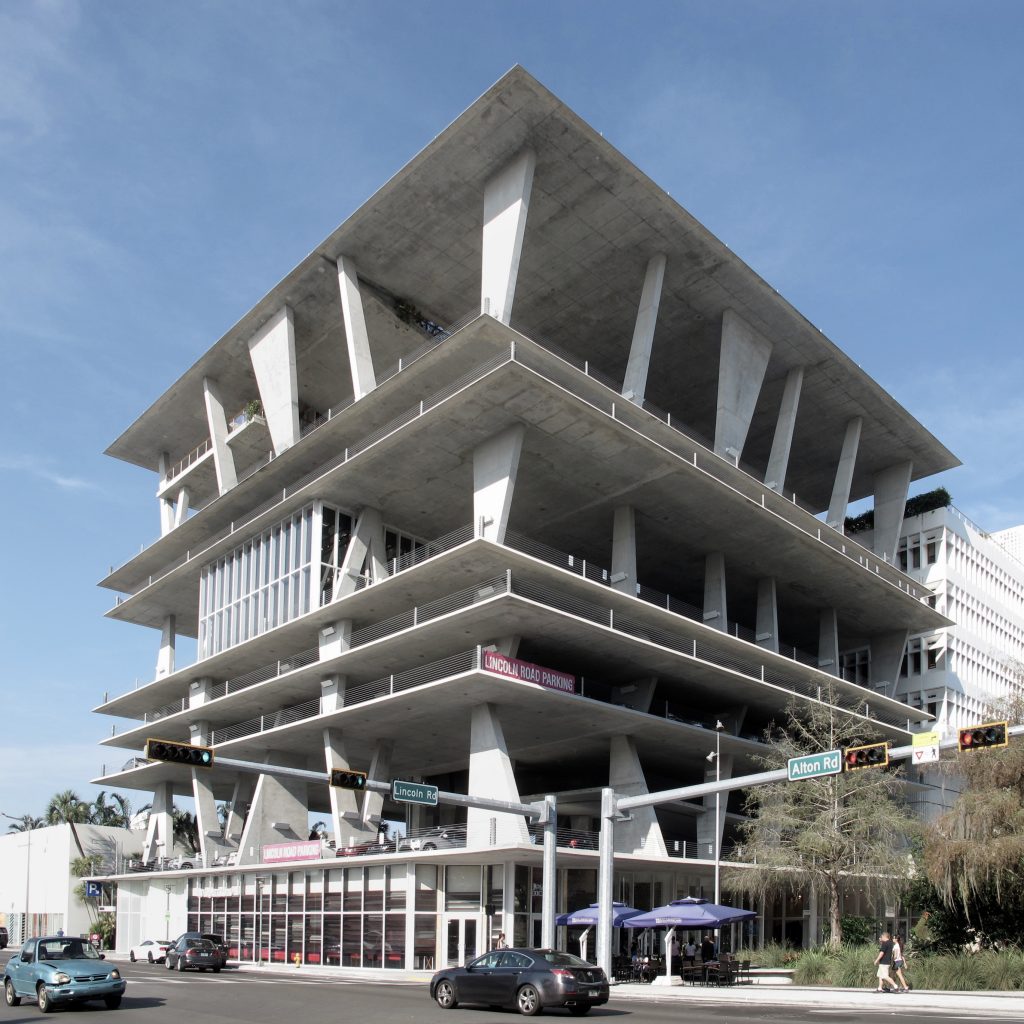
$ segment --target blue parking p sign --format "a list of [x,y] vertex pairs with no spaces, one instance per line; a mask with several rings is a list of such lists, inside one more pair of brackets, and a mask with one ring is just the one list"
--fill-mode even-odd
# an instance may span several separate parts
[[86,898],[99,898],[101,895],[101,884],[97,881],[86,880],[85,885],[85,894]]

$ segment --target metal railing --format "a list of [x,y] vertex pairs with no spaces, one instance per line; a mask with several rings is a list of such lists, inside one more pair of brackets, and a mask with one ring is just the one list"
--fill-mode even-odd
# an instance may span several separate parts
[[195,463],[212,448],[212,442],[210,438],[206,438],[176,464],[168,468],[163,480],[164,485],[180,475],[188,468]]

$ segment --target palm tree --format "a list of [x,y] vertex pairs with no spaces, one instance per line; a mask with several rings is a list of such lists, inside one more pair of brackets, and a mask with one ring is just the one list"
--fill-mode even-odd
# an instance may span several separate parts
[[193,855],[198,855],[200,851],[198,824],[195,816],[191,813],[174,806],[172,812],[174,842],[183,846],[190,850]]
[[101,791],[92,805],[90,818],[93,824],[105,825],[115,827],[128,828],[132,818],[132,810],[130,802],[121,794],[115,792],[110,794],[115,805],[107,804],[105,791]]
[[70,823],[88,823],[91,818],[91,804],[82,801],[73,790],[65,790],[54,795],[48,803],[45,814],[46,823],[50,825]]
[[24,832],[44,827],[48,824],[44,818],[38,818],[30,814],[25,814],[14,823],[8,826],[9,832]]

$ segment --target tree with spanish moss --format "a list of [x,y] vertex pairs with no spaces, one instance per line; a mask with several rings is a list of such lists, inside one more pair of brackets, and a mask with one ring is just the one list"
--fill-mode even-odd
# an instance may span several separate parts
[[[725,866],[723,888],[759,899],[772,898],[781,891],[825,895],[829,930],[828,944],[834,948],[842,943],[842,898],[844,887],[854,882],[873,903],[893,898],[905,885],[913,870],[908,843],[917,826],[901,798],[901,770],[897,769],[869,769],[750,788],[744,804],[748,817],[740,826],[741,837],[732,858],[738,866]],[[782,721],[771,726],[764,737],[769,751],[759,759],[766,770],[784,768],[789,758],[884,740],[876,723],[833,706],[838,696],[831,687],[824,691],[820,702],[791,700]]]
[[[944,905],[990,939],[1020,943],[1024,937],[1024,751],[1024,741],[1012,738],[1006,748],[993,748],[956,754],[946,769],[961,777],[963,788],[953,807],[924,831],[924,870],[942,899]],[[1011,725],[1024,722],[1024,693],[991,705],[987,720],[1007,720]],[[1024,684],[1024,666],[1016,666],[1016,676]]]

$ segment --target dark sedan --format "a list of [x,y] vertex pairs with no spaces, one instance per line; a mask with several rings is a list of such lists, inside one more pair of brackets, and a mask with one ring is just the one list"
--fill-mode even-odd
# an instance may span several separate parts
[[225,966],[226,957],[222,950],[207,939],[187,937],[182,937],[166,952],[165,965],[168,970],[176,969],[180,972],[189,969],[197,969],[201,971],[212,970],[215,974]]
[[535,1015],[550,1007],[566,1007],[574,1016],[583,1016],[594,1006],[606,1003],[610,997],[608,979],[602,969],[571,954],[557,950],[516,948],[494,950],[462,967],[452,967],[437,972],[431,980],[430,994],[441,1008],[450,1009],[464,1003],[514,1008],[524,1015]]

